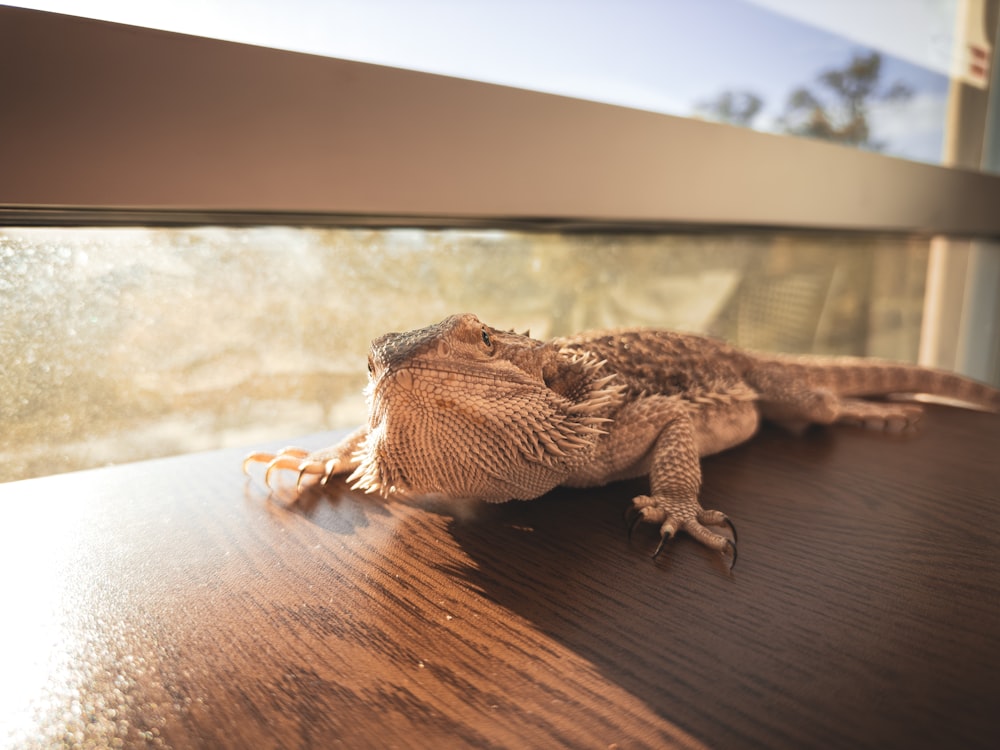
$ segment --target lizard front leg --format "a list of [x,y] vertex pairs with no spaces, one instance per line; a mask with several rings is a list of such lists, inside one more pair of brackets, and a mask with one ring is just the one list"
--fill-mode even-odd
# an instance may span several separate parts
[[[677,404],[653,445],[649,475],[651,494],[638,496],[633,499],[631,531],[641,520],[659,524],[661,538],[653,556],[658,557],[666,543],[679,531],[685,531],[707,547],[731,556],[730,570],[736,561],[735,528],[722,512],[703,509],[698,499],[701,482],[700,457],[694,424],[689,413],[681,404]],[[708,526],[728,526],[733,533],[734,541],[711,530]]]
[[264,478],[267,488],[271,487],[270,481],[271,473],[277,469],[292,470],[298,472],[296,488],[300,489],[305,476],[317,474],[324,485],[333,475],[348,474],[357,468],[359,462],[356,455],[368,432],[367,427],[361,427],[334,445],[320,451],[310,452],[299,448],[289,447],[275,453],[254,452],[248,455],[243,461],[243,469],[246,474],[252,463],[266,463]]

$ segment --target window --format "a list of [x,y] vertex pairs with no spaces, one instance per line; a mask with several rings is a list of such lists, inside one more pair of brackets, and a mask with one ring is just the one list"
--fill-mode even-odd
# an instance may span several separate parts
[[427,325],[455,312],[473,311],[492,324],[547,337],[618,325],[648,325],[711,333],[750,347],[789,351],[874,355],[916,360],[929,244],[926,239],[761,232],[608,234],[465,230],[254,228],[0,228],[0,338],[6,373],[0,384],[5,426],[0,443],[0,481],[87,467],[353,426],[364,421],[365,360],[369,341],[384,332]]
[[459,310],[544,337],[592,327],[651,325],[706,331],[755,348],[861,354],[924,361],[1000,380],[996,288],[1000,280],[1000,176],[917,163],[837,145],[425,74],[142,30],[19,9],[0,8],[0,161],[0,214],[1,480],[355,425],[362,419],[365,350],[372,336],[426,324]]

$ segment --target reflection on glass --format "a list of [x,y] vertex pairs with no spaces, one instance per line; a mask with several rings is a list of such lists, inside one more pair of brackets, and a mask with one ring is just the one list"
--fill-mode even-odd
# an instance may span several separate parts
[[0,229],[0,342],[4,371],[0,383],[0,481],[229,445],[239,445],[355,425],[364,419],[365,356],[371,339],[385,332],[423,326],[457,311],[475,312],[493,325],[526,330],[541,338],[593,328],[640,324],[712,333],[753,348],[871,355],[911,360],[916,359],[929,245],[926,240],[796,234],[567,234],[469,230],[207,229]]

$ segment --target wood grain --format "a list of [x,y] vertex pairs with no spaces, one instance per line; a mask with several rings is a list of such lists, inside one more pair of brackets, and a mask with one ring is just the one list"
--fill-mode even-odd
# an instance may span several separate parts
[[[740,560],[733,577],[713,554],[684,538],[654,563],[655,531],[644,527],[627,543],[623,513],[641,484],[558,492],[537,501],[493,506],[389,503],[333,485],[290,504],[287,489],[272,497],[239,473],[240,451],[220,451],[0,485],[0,559],[5,613],[0,650],[0,709],[6,746],[301,747],[1000,747],[996,675],[1000,673],[1000,507],[1000,417],[934,407],[921,434],[907,441],[850,429],[813,430],[800,438],[769,428],[747,445],[705,461],[704,502],[731,515],[740,531]],[[333,438],[325,434],[303,442],[316,448]]]

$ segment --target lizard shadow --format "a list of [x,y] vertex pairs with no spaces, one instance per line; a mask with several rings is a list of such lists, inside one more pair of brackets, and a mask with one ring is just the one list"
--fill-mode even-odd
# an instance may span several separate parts
[[[465,554],[464,558],[445,564],[448,575],[512,615],[525,620],[530,627],[591,664],[603,677],[637,698],[668,722],[694,730],[671,711],[669,691],[657,694],[663,655],[670,654],[680,589],[690,596],[718,600],[733,584],[721,557],[684,536],[670,542],[657,560],[651,557],[659,538],[655,525],[641,524],[629,539],[625,516],[634,495],[647,492],[647,482],[639,480],[584,490],[561,488],[535,500],[485,507],[474,518],[451,518],[445,528]],[[531,655],[541,670],[559,669],[550,652]],[[693,567],[700,568],[697,577],[685,575]],[[647,650],[661,655],[651,659]],[[707,683],[698,690],[711,691]],[[700,583],[706,590],[693,590]]]
[[[682,533],[668,543],[659,558],[651,558],[660,536],[654,524],[639,524],[629,540],[626,513],[634,496],[648,492],[647,480],[634,480],[591,489],[559,488],[537,500],[483,506],[471,517],[450,517],[445,527],[467,557],[444,565],[449,574],[480,595],[530,622],[533,627],[591,663],[598,671],[666,718],[700,734],[698,724],[705,719],[697,710],[686,713],[675,708],[691,694],[712,695],[726,673],[744,671],[751,680],[755,665],[745,659],[739,620],[726,613],[753,610],[768,600],[768,582],[754,570],[754,559],[730,572],[727,560]],[[753,486],[754,463],[760,455],[787,450],[809,463],[820,463],[836,448],[837,438],[831,429],[810,430],[800,437],[777,428],[767,427],[760,446],[755,441],[704,460],[703,505],[727,512],[751,545],[761,534],[750,511],[759,492]],[[691,655],[696,663],[712,665],[710,671],[690,672]],[[428,506],[427,510],[448,515],[447,506]]]

